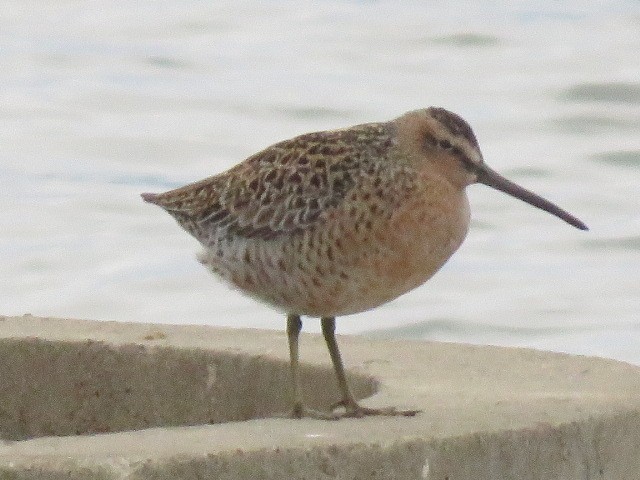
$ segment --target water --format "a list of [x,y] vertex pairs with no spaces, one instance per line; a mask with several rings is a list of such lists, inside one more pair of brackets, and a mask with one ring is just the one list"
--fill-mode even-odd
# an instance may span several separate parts
[[[378,1],[270,2],[3,1],[0,10],[0,204],[0,312],[142,322],[193,323],[284,329],[283,317],[229,289],[211,277],[193,258],[199,246],[160,210],[142,203],[139,192],[165,190],[221,171],[271,143],[303,132],[392,118],[411,109],[439,104],[463,115],[475,129],[487,163],[514,180],[556,202],[586,222],[592,231],[584,233],[520,202],[481,185],[469,187],[474,222],[464,246],[428,284],[377,310],[339,319],[339,333],[524,346],[616,358],[640,364],[640,55],[640,5],[637,1],[579,2],[456,2]],[[308,320],[304,327],[317,332],[317,320]]]

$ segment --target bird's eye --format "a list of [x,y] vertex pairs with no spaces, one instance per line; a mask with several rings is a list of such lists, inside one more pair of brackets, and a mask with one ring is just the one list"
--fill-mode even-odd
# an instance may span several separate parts
[[451,142],[445,139],[441,140],[438,143],[439,146],[444,149],[448,149],[452,148],[452,146]]
[[426,134],[425,137],[425,144],[430,147],[434,147],[437,145],[437,141],[435,137],[430,134]]

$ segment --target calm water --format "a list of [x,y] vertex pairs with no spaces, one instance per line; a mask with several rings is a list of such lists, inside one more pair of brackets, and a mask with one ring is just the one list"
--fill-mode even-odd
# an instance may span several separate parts
[[[193,323],[284,329],[283,317],[229,289],[211,277],[194,259],[199,246],[159,209],[141,203],[139,192],[165,190],[221,171],[271,143],[308,131],[392,118],[407,110],[432,105],[444,106],[464,116],[474,128],[488,163],[514,180],[556,202],[585,221],[592,231],[583,233],[546,214],[481,185],[469,187],[474,222],[464,246],[429,284],[379,309],[339,320],[339,332],[533,347],[617,358],[640,364],[640,2],[455,2],[380,1],[162,2],[143,1],[83,2],[79,1],[0,2],[0,312],[142,322]],[[308,320],[305,327],[318,331],[316,320]]]

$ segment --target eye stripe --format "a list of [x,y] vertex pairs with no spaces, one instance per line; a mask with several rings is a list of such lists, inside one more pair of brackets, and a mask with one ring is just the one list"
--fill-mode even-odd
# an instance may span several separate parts
[[478,166],[472,159],[467,156],[462,148],[458,145],[453,145],[449,139],[438,139],[430,133],[424,133],[424,144],[430,147],[437,147],[446,150],[452,154],[461,162],[465,169],[471,172],[477,171]]
[[461,162],[466,169],[470,171],[475,172],[478,166],[471,158],[469,158],[459,146],[455,146],[451,149],[451,153],[455,155]]
[[461,156],[460,159],[463,165],[468,171],[472,172],[476,172],[478,168],[478,165],[477,165],[472,161],[465,156]]

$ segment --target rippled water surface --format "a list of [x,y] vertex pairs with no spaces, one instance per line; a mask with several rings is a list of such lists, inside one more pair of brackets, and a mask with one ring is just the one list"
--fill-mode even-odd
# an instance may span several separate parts
[[[196,2],[3,1],[0,14],[0,312],[143,322],[194,323],[284,329],[284,317],[230,290],[210,276],[194,259],[199,246],[159,209],[141,203],[140,191],[162,191],[221,171],[271,143],[304,132],[392,118],[408,110],[431,105],[444,106],[464,116],[474,128],[487,162],[510,178],[556,202],[585,221],[592,230],[583,233],[542,212],[481,185],[469,187],[473,221],[466,243],[442,270],[424,286],[383,307],[339,320],[339,332],[523,346],[612,357],[640,364],[640,5],[637,1],[581,2],[460,2],[364,1],[340,2]],[[306,327],[318,331],[317,320],[308,320]]]

